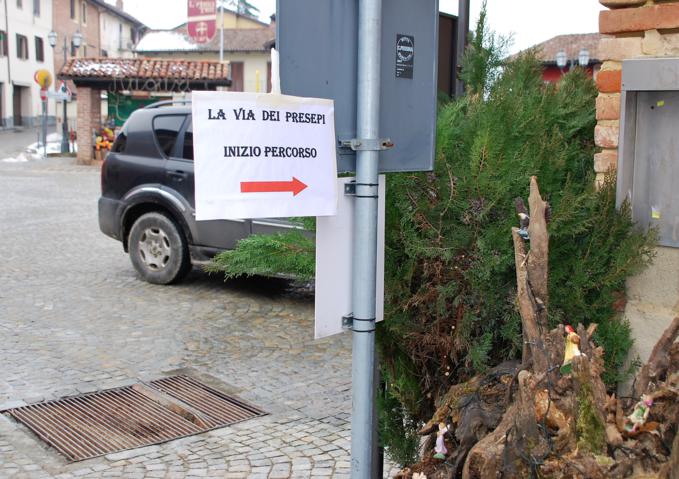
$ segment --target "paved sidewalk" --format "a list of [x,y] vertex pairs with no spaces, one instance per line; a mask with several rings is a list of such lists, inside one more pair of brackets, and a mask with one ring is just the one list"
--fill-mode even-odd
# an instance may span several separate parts
[[120,244],[98,232],[96,202],[100,188],[97,168],[73,165],[73,159],[52,158],[28,163],[0,163],[0,237],[2,264],[0,268],[0,402],[6,405],[28,403],[128,384],[139,379],[153,379],[178,372],[194,376],[265,409],[271,415],[184,439],[71,464],[14,421],[0,414],[0,478],[105,477],[150,478],[218,477],[225,478],[350,477],[350,336],[346,334],[319,341],[313,341],[313,297],[288,288],[285,282],[270,280],[230,281],[195,270],[184,283],[174,286],[153,286],[139,280]]
[[[39,132],[38,128],[27,128],[22,129],[0,130],[0,160],[9,157],[13,157],[24,150],[27,146],[37,142]],[[48,126],[48,134],[54,131],[55,126]]]

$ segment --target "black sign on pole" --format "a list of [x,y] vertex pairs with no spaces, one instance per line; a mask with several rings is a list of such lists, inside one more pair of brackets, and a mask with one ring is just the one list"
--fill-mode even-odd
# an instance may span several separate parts
[[413,73],[415,50],[414,36],[410,35],[397,34],[396,39],[396,78],[402,78],[413,79]]

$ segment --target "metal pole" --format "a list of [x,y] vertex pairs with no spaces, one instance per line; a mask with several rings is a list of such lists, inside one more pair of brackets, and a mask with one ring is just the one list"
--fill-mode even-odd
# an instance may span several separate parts
[[[13,84],[11,72],[11,60],[12,56],[6,51],[7,59],[7,83],[8,95],[6,95],[3,90],[0,90],[0,95],[5,95],[1,100],[5,104],[5,99],[9,97],[9,92],[12,92]],[[9,37],[10,31],[9,31],[8,8],[7,1],[4,2],[5,24],[5,39],[7,39],[7,45],[9,45]],[[3,126],[4,121],[2,108],[0,111],[0,126]],[[14,114],[13,103],[12,105],[12,122]],[[9,113],[9,106],[4,109]],[[0,37],[0,41],[4,41],[4,39]],[[13,127],[17,125],[12,124]]]
[[47,99],[43,99],[45,100],[41,100],[42,106],[42,135],[43,151],[43,155],[46,159],[46,147],[47,125]]
[[464,95],[464,84],[459,76],[468,39],[469,27],[469,22],[470,0],[459,0],[457,27],[456,61],[456,69],[454,77],[455,81],[455,97],[460,97]]
[[[70,148],[68,134],[67,106],[67,102],[64,98],[63,103],[63,113],[62,130],[61,153],[66,153],[70,152]],[[64,65],[66,65],[67,59],[67,39],[65,34],[64,36],[63,49],[64,61]]]
[[[355,221],[352,294],[353,299],[352,406],[352,431],[351,446],[353,479],[371,479],[374,440],[373,433],[373,408],[374,398],[376,274],[377,224],[378,198],[378,168],[379,150],[358,150],[357,154],[356,171]],[[379,137],[380,63],[381,17],[382,0],[359,0],[358,31],[358,58],[357,139],[365,144],[375,144]]]
[[223,47],[224,39],[224,7],[223,2],[220,2],[220,10],[221,8],[220,17],[220,40],[219,61],[223,63],[224,51],[224,45]]

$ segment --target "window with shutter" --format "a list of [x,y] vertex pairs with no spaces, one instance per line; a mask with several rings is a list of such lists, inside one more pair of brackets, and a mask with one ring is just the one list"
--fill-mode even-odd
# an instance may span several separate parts
[[36,61],[40,62],[44,62],[44,42],[42,38],[36,36],[35,39],[35,49]]

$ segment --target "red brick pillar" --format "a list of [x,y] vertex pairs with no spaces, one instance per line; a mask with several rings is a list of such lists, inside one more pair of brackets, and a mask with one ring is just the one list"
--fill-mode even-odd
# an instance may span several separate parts
[[100,90],[87,87],[79,86],[77,90],[77,142],[78,146],[77,161],[80,164],[91,164],[94,155],[93,150],[94,143],[93,136],[95,130],[99,131],[101,118],[101,107]]
[[597,183],[602,182],[605,172],[617,169],[622,68],[622,61],[630,58],[679,56],[679,35],[676,31],[679,27],[679,0],[600,0],[600,3],[610,9],[600,12],[599,25],[599,32],[608,36],[601,39],[599,56],[603,63],[597,79],[599,94],[596,104],[597,125],[595,131],[595,143],[600,150],[595,156],[594,167],[597,174]]

